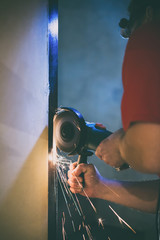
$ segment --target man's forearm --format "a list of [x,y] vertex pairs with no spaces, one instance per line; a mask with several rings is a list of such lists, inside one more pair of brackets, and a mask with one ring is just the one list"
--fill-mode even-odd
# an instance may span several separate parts
[[160,173],[160,149],[159,145],[160,139],[160,125],[152,124],[146,124],[140,123],[142,124],[136,124],[129,128],[122,136],[119,143],[119,148],[122,159],[132,167],[132,168],[141,172],[147,173],[158,174]]
[[102,199],[103,199],[123,205],[129,207],[142,211],[153,213],[157,212],[156,211],[158,198],[159,180],[152,181],[136,182],[115,181],[114,181],[102,178],[101,181],[99,189],[99,193],[98,197]]
[[[84,196],[88,195],[88,197],[94,198],[98,198],[106,200],[129,207],[137,209],[143,211],[155,213],[156,211],[158,198],[159,186],[159,180],[139,182],[133,182],[119,181],[106,179],[100,175],[98,171],[93,164],[86,164],[82,163],[77,166],[76,162],[71,165],[69,172],[68,173],[68,182],[70,186],[70,190],[74,193],[79,193]],[[82,179],[81,174],[83,173],[84,179]],[[80,183],[84,183],[83,188]],[[84,195],[83,189],[86,193]]]

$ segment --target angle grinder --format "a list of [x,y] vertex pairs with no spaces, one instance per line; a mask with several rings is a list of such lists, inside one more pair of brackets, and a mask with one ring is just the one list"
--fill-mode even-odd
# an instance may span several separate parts
[[[78,165],[80,163],[87,163],[87,157],[92,155],[102,140],[103,140],[111,135],[113,133],[103,128],[96,124],[91,122],[89,122],[85,121],[81,113],[77,110],[73,108],[66,107],[63,107],[59,108],[54,117],[54,135],[56,143],[56,145],[58,149],[64,152],[68,153],[68,155],[79,155],[78,161]],[[125,169],[129,167],[126,163],[120,169],[120,170]]]

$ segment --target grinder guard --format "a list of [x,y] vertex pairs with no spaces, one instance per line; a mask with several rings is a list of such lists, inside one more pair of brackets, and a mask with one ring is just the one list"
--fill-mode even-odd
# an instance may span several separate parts
[[104,129],[96,128],[95,123],[85,122],[85,121],[82,115],[76,109],[72,108],[63,107],[57,112],[54,118],[54,122],[55,136],[56,146],[61,150],[68,153],[69,155],[73,155],[77,154],[81,155],[84,151],[88,150],[92,150],[95,151],[100,142],[107,137],[112,134],[111,132]]

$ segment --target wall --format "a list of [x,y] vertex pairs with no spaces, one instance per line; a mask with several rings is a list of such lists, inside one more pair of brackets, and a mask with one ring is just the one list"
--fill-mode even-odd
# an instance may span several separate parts
[[47,239],[47,195],[48,191],[47,180],[47,151],[48,139],[47,126],[48,96],[48,67],[47,44],[47,23],[48,19],[47,6],[47,0],[29,0],[25,1],[21,0],[1,0],[0,9],[0,29],[1,33],[0,44],[0,152],[1,156],[0,161],[0,239],[5,240],[18,240]]

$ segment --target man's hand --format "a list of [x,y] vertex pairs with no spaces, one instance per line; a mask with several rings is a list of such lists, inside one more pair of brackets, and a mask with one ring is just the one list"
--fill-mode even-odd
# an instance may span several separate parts
[[[133,182],[111,180],[103,178],[92,164],[79,164],[77,167],[77,163],[72,163],[70,169],[68,172],[68,182],[70,186],[71,193],[78,193],[84,196],[88,195],[88,197],[93,198],[98,198],[117,203],[125,206],[130,207],[143,211],[155,213],[156,211],[158,196],[159,180],[155,181],[151,181]],[[81,175],[83,172],[83,178]]]
[[98,197],[100,192],[98,191],[100,190],[99,188],[101,176],[96,168],[91,164],[86,164],[82,163],[77,166],[77,165],[76,161],[75,163],[71,164],[70,169],[68,172],[68,184],[70,185],[70,189],[72,193],[78,193],[84,196],[85,195],[83,190],[84,188],[85,192],[88,196],[89,197],[93,197],[97,198]]
[[98,158],[99,158],[109,165],[113,167],[118,168],[122,166],[125,163],[121,156],[119,146],[121,140],[124,134],[124,133],[123,129],[120,129],[114,133],[107,138],[102,141],[97,148],[95,153]]

